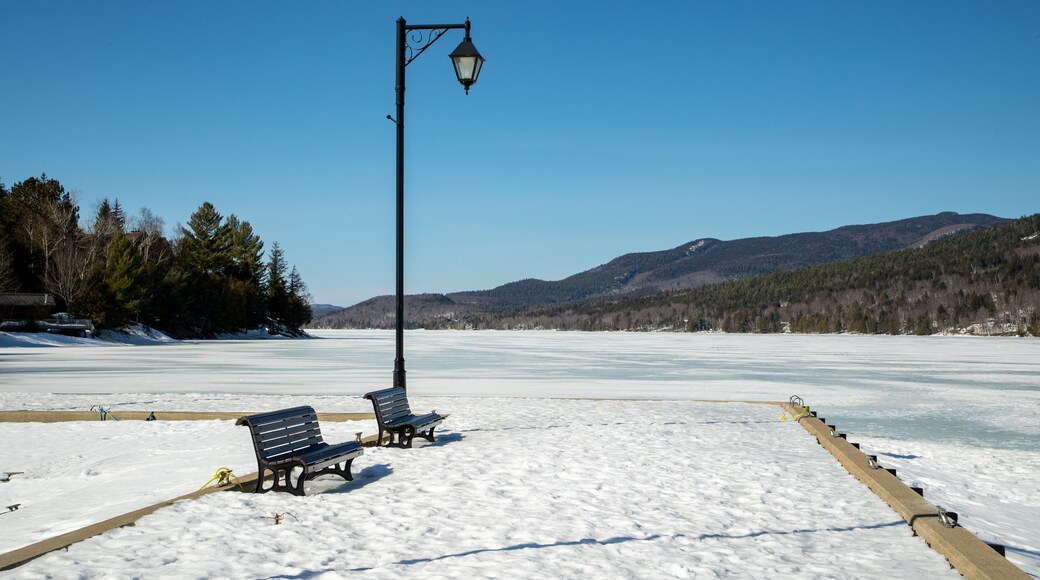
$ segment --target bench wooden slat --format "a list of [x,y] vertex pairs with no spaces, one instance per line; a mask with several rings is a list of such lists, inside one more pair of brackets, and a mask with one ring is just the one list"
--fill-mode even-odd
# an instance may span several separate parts
[[304,423],[289,427],[272,430],[263,431],[256,434],[257,441],[263,443],[280,438],[305,436],[313,434],[321,437],[320,429],[316,423]]
[[278,445],[267,447],[261,452],[265,459],[272,460],[276,460],[282,456],[305,453],[317,445],[320,445],[324,442],[319,438],[312,437],[305,440],[295,441],[285,441]]
[[388,399],[377,402],[379,407],[384,412],[399,408],[408,408],[408,400],[401,398],[396,398],[392,399]]
[[265,454],[271,452],[276,453],[280,450],[285,448],[304,449],[325,442],[320,434],[301,434],[295,438],[287,437],[270,440],[262,445],[262,450]]
[[308,430],[313,430],[317,429],[316,421],[312,418],[308,420],[284,421],[268,424],[257,427],[252,431],[259,437],[265,438],[271,435],[281,433],[297,433]]
[[[309,413],[314,414],[313,408],[309,406],[300,406],[292,408],[269,412],[256,414],[248,416],[253,425],[260,426],[298,416],[305,415]],[[239,421],[248,418],[243,416]]]
[[383,414],[396,412],[402,410],[409,412],[409,406],[407,400],[397,399],[380,402],[377,406]]
[[382,416],[384,422],[388,422],[400,419],[401,418],[411,417],[413,416],[409,410],[404,410],[394,413],[383,413]]

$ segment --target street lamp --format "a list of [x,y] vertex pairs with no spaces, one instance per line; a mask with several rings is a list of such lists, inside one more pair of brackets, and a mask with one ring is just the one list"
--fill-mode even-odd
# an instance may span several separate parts
[[396,118],[387,115],[397,126],[396,204],[396,352],[393,376],[393,387],[406,388],[403,342],[404,318],[404,165],[404,114],[405,68],[450,29],[465,29],[464,39],[450,55],[457,78],[468,94],[469,88],[476,82],[484,61],[470,39],[470,22],[468,18],[461,24],[408,25],[404,17],[397,19],[396,50]]
[[453,52],[449,55],[453,62],[458,81],[462,84],[465,89],[467,95],[471,85],[475,84],[479,75],[484,60],[472,43],[469,32],[469,20],[467,19],[465,26],[466,33],[464,39]]

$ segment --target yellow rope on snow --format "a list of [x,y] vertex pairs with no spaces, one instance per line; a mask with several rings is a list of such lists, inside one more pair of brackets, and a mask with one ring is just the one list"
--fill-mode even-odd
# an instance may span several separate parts
[[211,483],[216,480],[219,488],[231,483],[232,478],[241,491],[245,491],[237,476],[235,476],[230,468],[224,467],[220,467],[215,472],[212,478],[199,488],[198,492],[206,488]]
[[[798,415],[791,418],[793,420],[797,420],[802,418],[808,415],[809,411],[809,406],[803,406],[803,411]],[[780,421],[787,421],[788,419],[783,411],[780,418]]]

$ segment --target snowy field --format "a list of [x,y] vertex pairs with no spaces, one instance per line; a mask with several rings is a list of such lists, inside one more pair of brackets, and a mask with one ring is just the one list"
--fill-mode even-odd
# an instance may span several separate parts
[[[689,575],[886,577],[897,560],[901,576],[942,577],[953,573],[890,509],[850,476],[795,423],[780,423],[775,406],[693,403],[693,399],[784,400],[796,393],[908,481],[925,487],[926,498],[961,514],[961,521],[983,539],[1008,545],[1008,558],[1040,578],[1040,342],[1032,340],[931,337],[784,336],[466,332],[407,333],[408,380],[415,407],[452,413],[439,443],[412,450],[371,449],[355,462],[356,481],[345,484],[334,478],[308,483],[309,496],[221,494],[167,508],[126,527],[17,568],[17,577],[80,574],[294,577],[362,569],[376,576],[605,576]],[[0,410],[89,409],[92,404],[119,410],[222,410],[252,412],[310,403],[319,411],[371,411],[361,393],[388,385],[393,356],[393,334],[388,332],[324,331],[320,340],[110,344],[61,339],[68,348],[33,348],[0,334]],[[256,469],[247,431],[228,421],[174,422],[0,424],[0,471],[25,471],[0,484],[0,507],[21,502],[20,510],[0,516],[0,552],[192,491],[223,465],[245,474]],[[374,421],[323,425],[327,438],[334,441],[374,432]],[[294,514],[274,528],[273,513]],[[625,399],[609,401],[552,399],[559,397]]]

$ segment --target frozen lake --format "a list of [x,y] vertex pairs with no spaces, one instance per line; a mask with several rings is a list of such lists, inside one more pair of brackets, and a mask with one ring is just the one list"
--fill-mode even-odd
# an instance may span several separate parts
[[[1040,340],[1003,338],[518,332],[415,332],[405,334],[409,390],[417,397],[491,397],[781,401],[795,394],[888,465],[899,468],[900,478],[925,487],[927,499],[960,513],[962,522],[983,539],[1008,545],[1008,556],[1035,575],[1040,573],[1040,438]],[[360,394],[389,386],[394,354],[392,331],[314,331],[315,340],[226,341],[139,345],[72,346],[65,348],[23,348],[0,340],[0,409],[85,409],[97,403],[118,410],[242,410],[243,399],[275,407],[300,395],[320,411],[370,411]]]
[[[951,442],[1004,449],[1033,450],[1040,438],[1040,340],[1005,338],[602,333],[417,331],[406,333],[406,364],[409,387],[424,395],[671,399],[786,400],[795,393],[846,431],[886,437]],[[0,342],[0,389],[7,393],[139,393],[188,392],[268,394],[356,395],[389,385],[394,355],[393,333],[377,331],[312,331],[317,340],[223,341],[85,348],[4,348]],[[5,408],[29,408],[34,401],[7,398]]]

